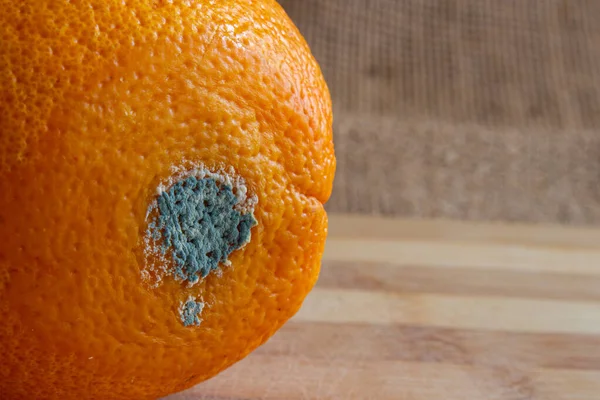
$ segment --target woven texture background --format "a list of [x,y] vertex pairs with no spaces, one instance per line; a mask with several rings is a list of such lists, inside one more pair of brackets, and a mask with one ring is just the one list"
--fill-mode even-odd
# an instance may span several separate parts
[[327,207],[330,211],[424,217],[587,224],[600,223],[600,22],[600,0],[283,0],[280,1],[307,39],[328,80],[334,101],[336,150],[339,162],[333,197]]

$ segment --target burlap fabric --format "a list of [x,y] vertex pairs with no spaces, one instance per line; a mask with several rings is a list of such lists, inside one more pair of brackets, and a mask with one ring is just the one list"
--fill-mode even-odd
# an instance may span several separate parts
[[600,223],[600,0],[280,0],[307,39],[322,67],[332,93],[336,119],[334,127],[338,168],[333,197],[328,205],[329,211],[423,217],[592,224]]

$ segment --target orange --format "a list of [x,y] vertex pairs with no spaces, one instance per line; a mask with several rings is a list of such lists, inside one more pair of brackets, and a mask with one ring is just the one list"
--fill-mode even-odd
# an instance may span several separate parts
[[331,131],[332,117],[330,99],[324,79],[303,38],[275,0],[0,0],[0,337],[0,399],[152,399],[182,390],[213,376],[262,344],[298,310],[303,300],[316,281],[327,230],[327,220],[323,205],[330,195],[335,165]]

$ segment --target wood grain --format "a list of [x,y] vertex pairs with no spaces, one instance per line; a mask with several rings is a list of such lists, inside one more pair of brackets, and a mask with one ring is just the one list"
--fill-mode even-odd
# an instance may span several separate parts
[[171,396],[169,400],[331,399],[484,400],[596,400],[600,398],[600,230],[541,226],[478,224],[448,221],[418,221],[390,220],[339,215],[331,217],[330,233],[320,280],[300,311],[277,335],[247,358],[215,378],[185,392]]

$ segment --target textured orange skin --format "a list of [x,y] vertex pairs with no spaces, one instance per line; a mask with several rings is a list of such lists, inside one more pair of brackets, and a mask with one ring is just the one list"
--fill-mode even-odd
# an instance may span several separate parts
[[[268,339],[298,309],[317,278],[328,225],[323,205],[330,195],[335,165],[331,129],[332,118],[329,93],[318,66],[301,36],[275,1],[139,0],[0,0],[0,399],[153,399],[181,390],[209,378],[240,359]],[[222,276],[212,274],[191,289],[171,279],[154,289],[140,279],[144,263],[141,240],[146,228],[145,213],[159,183],[170,175],[170,167],[187,163],[211,166],[232,165],[259,199],[251,243],[231,256],[232,267],[224,268]],[[200,327],[183,327],[177,309],[191,293],[207,302]]]

